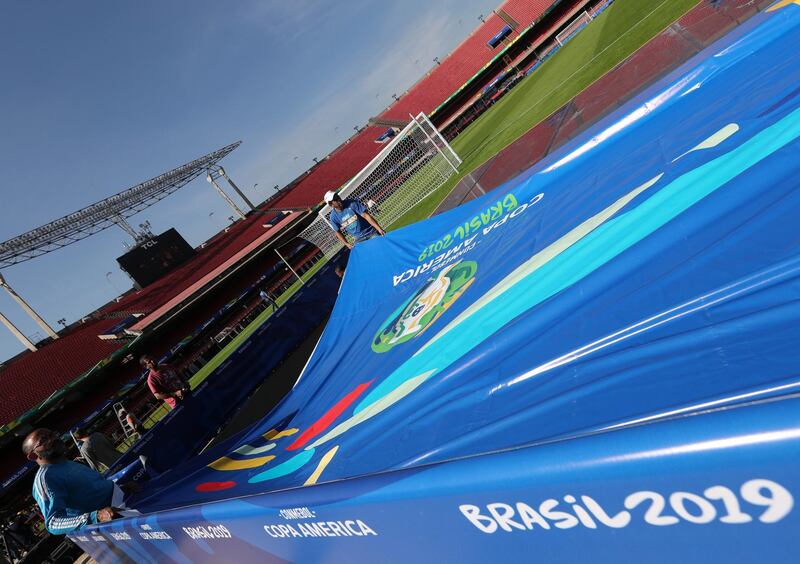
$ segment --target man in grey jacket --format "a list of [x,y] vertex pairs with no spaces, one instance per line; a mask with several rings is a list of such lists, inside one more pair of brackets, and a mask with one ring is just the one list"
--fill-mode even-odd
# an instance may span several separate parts
[[86,460],[90,467],[99,472],[109,468],[118,460],[121,454],[106,436],[98,432],[89,433],[85,428],[77,428],[73,433],[74,438],[81,442],[79,449],[82,457]]

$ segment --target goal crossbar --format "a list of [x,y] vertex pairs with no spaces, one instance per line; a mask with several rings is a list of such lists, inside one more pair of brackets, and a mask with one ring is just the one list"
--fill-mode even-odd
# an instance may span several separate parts
[[[425,114],[421,113],[411,117],[411,121],[360,171],[337,192],[342,199],[359,199],[382,226],[389,226],[407,211],[441,185],[456,172],[462,161]],[[299,236],[316,245],[329,258],[335,255],[342,246],[329,219],[332,209],[326,203],[319,211],[317,217]]]

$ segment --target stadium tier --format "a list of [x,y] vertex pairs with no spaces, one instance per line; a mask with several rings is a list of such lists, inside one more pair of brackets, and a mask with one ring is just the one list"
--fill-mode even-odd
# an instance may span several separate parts
[[96,321],[92,321],[64,333],[59,338],[45,345],[35,353],[24,353],[7,364],[0,373],[0,396],[3,400],[0,404],[0,421],[4,424],[11,421],[26,411],[38,405],[61,387],[67,384],[122,346],[121,342],[100,340],[98,336],[118,323],[120,319],[103,319]]
[[[437,66],[380,116],[382,118],[398,119],[407,118],[410,113],[415,114],[421,111],[429,113],[472,77],[502,50],[502,46],[492,49],[486,43],[507,24],[497,14],[493,13],[486,17],[485,22],[481,25]],[[499,7],[521,24],[509,38],[513,40],[525,29],[542,16],[549,7],[556,3],[552,0],[510,0]]]
[[[130,314],[151,314],[193,286],[198,292],[203,288],[197,284],[242,252],[269,230],[263,226],[273,216],[258,212],[234,224],[198,249],[197,255],[163,278],[141,290],[128,292],[119,302],[107,305],[91,315],[96,319],[60,334],[60,338],[44,344],[35,353],[25,352],[7,362],[0,373],[0,393],[4,399],[0,404],[0,423],[5,424],[38,405],[67,383],[71,382],[122,346],[123,341],[103,340],[98,337],[119,323],[121,317]],[[276,261],[276,257],[261,265],[264,270]]]

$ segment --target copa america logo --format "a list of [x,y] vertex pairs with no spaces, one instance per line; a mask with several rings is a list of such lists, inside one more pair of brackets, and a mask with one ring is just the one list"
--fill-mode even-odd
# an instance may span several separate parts
[[372,350],[378,353],[387,352],[395,346],[415,338],[425,332],[463,293],[474,281],[477,268],[476,261],[459,261],[439,271],[435,276],[430,278],[384,322],[372,340]]

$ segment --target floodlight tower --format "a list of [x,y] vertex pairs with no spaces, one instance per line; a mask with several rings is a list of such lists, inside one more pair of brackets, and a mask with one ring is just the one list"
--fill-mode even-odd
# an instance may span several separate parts
[[27,349],[33,352],[38,350],[34,343],[26,336],[4,315],[0,311],[0,322],[6,326],[9,330]]
[[216,165],[215,166],[218,170],[219,175],[224,178],[234,191],[241,197],[243,201],[247,204],[251,211],[255,211],[256,209],[252,203],[226,173],[223,167]]
[[[215,167],[217,162],[239,146],[241,142],[237,141],[153,178],[49,223],[0,243],[0,269],[32,259],[72,244],[114,225],[120,226],[138,244],[152,237],[148,222],[139,225],[142,231],[138,231],[126,220],[181,188],[197,177]],[[0,284],[23,309],[47,334],[56,339],[58,335],[0,275]],[[36,346],[1,313],[0,320],[30,351],[36,351]],[[234,184],[228,179],[229,183],[238,191]]]
[[[0,272],[0,284],[7,292],[22,308],[48,335],[54,339],[58,339],[58,335],[53,329],[12,287],[8,283]],[[14,325],[9,326],[10,322],[4,317],[3,323],[12,331],[23,344],[31,350],[36,350],[29,348],[32,344],[28,338],[20,339],[19,335],[19,331]]]
[[246,215],[226,193],[222,189],[216,181],[218,178],[224,178],[234,191],[235,191],[253,212],[256,208],[252,203],[225,172],[221,166],[216,165],[209,167],[206,179],[212,185],[231,208],[244,220]]
[[0,243],[0,268],[5,268],[37,257],[72,244],[114,225],[118,226],[135,239],[138,234],[126,220],[161,200],[186,185],[240,145],[241,142],[236,142],[192,161],[47,224]]
[[120,215],[116,215],[111,218],[111,220],[133,239],[135,243],[139,243],[141,235],[135,229],[125,218]]

